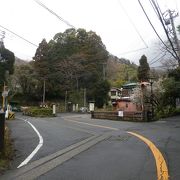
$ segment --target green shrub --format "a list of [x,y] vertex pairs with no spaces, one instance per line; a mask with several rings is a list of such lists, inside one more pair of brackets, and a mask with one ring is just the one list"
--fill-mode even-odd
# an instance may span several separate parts
[[180,115],[180,108],[176,108],[174,112],[174,115]]
[[52,111],[52,108],[46,108],[34,107],[30,107],[26,109],[23,113],[23,114],[28,115],[34,117],[51,117],[55,116]]
[[157,119],[164,118],[177,115],[180,115],[180,108],[175,108],[171,106],[166,106],[166,107],[159,109],[156,111],[156,115]]

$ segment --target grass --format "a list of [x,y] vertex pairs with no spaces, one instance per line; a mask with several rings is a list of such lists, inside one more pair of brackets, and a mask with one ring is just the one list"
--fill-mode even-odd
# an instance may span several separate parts
[[10,138],[10,131],[7,126],[5,129],[5,140],[4,149],[1,153],[0,151],[0,174],[2,174],[10,165],[10,163],[13,157],[13,151],[14,153],[13,149],[12,142]]

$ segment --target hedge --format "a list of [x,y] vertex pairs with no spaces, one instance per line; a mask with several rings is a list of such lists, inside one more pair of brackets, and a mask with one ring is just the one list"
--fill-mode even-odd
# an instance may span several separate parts
[[54,116],[52,108],[47,108],[33,107],[28,107],[30,108],[26,108],[23,112],[24,115],[26,115],[34,117],[54,117],[55,115]]

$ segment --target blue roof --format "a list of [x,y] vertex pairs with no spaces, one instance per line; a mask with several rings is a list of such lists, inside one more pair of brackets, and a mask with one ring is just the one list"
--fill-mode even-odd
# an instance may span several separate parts
[[124,89],[130,89],[135,87],[139,84],[137,83],[128,83],[122,86]]

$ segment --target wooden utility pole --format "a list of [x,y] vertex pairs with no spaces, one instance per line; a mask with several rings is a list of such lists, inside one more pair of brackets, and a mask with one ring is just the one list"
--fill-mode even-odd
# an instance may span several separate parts
[[67,91],[66,89],[65,96],[65,113],[67,110]]
[[45,91],[46,87],[45,80],[44,78],[43,87],[43,106],[45,102]]
[[2,100],[2,109],[5,110],[5,97],[6,99],[4,92],[5,94],[5,81],[4,83],[3,89]]
[[175,53],[176,51],[176,55],[177,57],[176,58],[178,62],[179,67],[180,65],[180,46],[179,41],[177,36],[175,27],[174,22],[174,17],[175,19],[178,15],[178,13],[176,11],[168,9],[169,10],[166,10],[163,14],[164,22],[165,20],[166,29],[169,35],[169,37],[172,37],[172,42],[175,46],[174,47]]
[[86,107],[86,88],[84,88],[84,107]]

